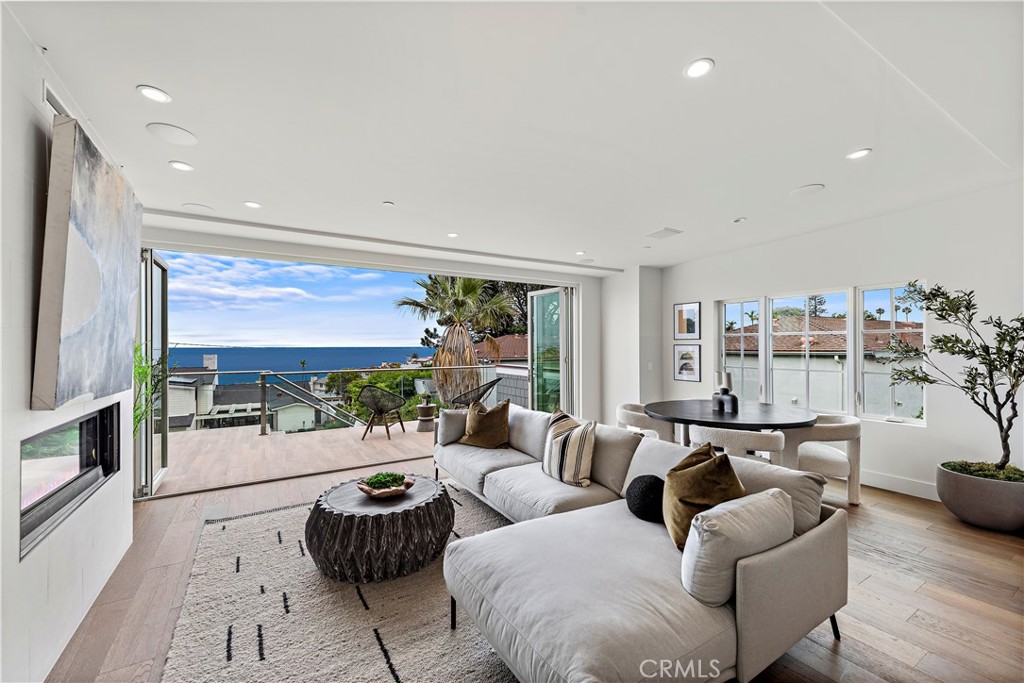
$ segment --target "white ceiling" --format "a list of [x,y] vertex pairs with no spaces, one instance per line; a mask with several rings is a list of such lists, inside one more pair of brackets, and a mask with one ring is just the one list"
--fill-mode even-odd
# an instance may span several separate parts
[[[514,262],[548,270],[586,258],[603,268],[672,264],[867,217],[1001,183],[1021,181],[1022,158],[1022,3],[346,4],[324,3],[24,3],[8,5],[47,58],[110,154],[121,164],[149,213],[147,225],[433,256],[457,246],[456,257],[499,265]],[[196,147],[175,147],[148,134],[145,125],[157,121],[181,125],[200,138]],[[681,75],[689,61],[706,55],[718,64],[708,76],[694,81]],[[158,85],[173,96],[172,104],[156,105],[135,93],[139,83]],[[187,201],[215,206],[213,220],[182,219]],[[826,191],[797,199],[789,190],[810,183],[825,183]],[[644,237],[667,226],[685,231],[663,242]],[[843,155],[864,146],[877,150],[864,160],[849,162]],[[173,158],[195,165],[193,173],[176,172],[166,165]],[[244,199],[263,203],[258,211],[241,206]]]

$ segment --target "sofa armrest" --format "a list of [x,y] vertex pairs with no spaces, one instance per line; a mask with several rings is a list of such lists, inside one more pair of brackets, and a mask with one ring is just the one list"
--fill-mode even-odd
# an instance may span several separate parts
[[737,564],[736,602],[735,606],[737,629],[737,679],[742,683],[749,681],[817,626],[847,604],[848,571],[847,516],[845,510],[822,505],[821,524],[782,545],[765,552],[740,560]]

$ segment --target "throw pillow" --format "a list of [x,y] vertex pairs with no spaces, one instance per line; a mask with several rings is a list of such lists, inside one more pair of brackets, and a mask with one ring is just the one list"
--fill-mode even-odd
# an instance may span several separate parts
[[442,409],[437,424],[437,442],[441,445],[448,445],[457,441],[465,435],[467,419],[467,410],[460,410]]
[[776,487],[724,503],[694,516],[683,553],[681,574],[683,587],[696,599],[712,607],[725,604],[733,595],[735,589],[737,561],[767,551],[788,541],[793,538],[794,520],[792,500],[788,494]]
[[744,496],[745,490],[733,470],[727,455],[717,455],[710,442],[692,452],[668,472],[663,500],[663,514],[670,536],[680,550],[684,548],[692,519],[695,515],[720,503]]
[[664,520],[662,501],[664,494],[665,480],[655,475],[642,475],[633,479],[626,491],[626,500],[628,509],[637,517],[648,522],[663,524]]
[[567,484],[583,487],[589,487],[594,447],[594,437],[596,426],[594,422],[579,423],[563,411],[556,409],[550,419],[542,467],[543,472]]
[[733,468],[747,493],[754,493],[773,488],[779,488],[792,497],[795,535],[800,535],[817,526],[820,520],[822,497],[826,478],[818,473],[798,471],[757,461],[749,458],[731,458]]
[[507,448],[509,443],[508,415],[509,411],[509,400],[505,400],[490,409],[480,402],[473,402],[469,408],[467,414],[465,435],[459,439],[459,443],[488,449]]

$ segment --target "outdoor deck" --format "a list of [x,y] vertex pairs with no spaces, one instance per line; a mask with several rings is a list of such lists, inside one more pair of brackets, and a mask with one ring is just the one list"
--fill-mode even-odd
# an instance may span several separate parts
[[361,442],[362,428],[349,428],[287,434],[277,432],[261,437],[258,426],[198,430],[172,433],[168,437],[169,468],[156,490],[156,495],[162,495],[274,480],[284,477],[306,475],[348,468],[365,467],[432,456],[433,434],[429,432],[416,432],[416,422],[407,423],[405,434],[397,424],[391,427],[392,439],[388,440],[383,428],[378,427]]

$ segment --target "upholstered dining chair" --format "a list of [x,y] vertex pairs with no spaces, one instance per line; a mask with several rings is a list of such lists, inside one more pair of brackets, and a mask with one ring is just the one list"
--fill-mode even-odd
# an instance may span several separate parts
[[[796,451],[796,469],[815,472],[831,478],[845,479],[847,484],[847,500],[850,505],[860,505],[860,451],[861,421],[855,417],[843,415],[819,415],[815,424],[810,427],[785,430],[786,452]],[[845,451],[826,442],[845,442]]]
[[777,464],[779,460],[779,456],[785,445],[786,437],[780,432],[776,431],[768,432],[737,430],[691,425],[689,429],[691,445],[696,446],[710,443],[715,447],[723,450],[726,454],[736,457],[750,457],[750,452],[763,452],[768,453],[770,462]]
[[623,428],[632,427],[643,432],[653,431],[659,440],[671,442],[676,442],[675,433],[675,424],[667,421],[652,418],[644,412],[644,406],[640,404],[626,403],[618,406],[616,412],[617,427]]
[[391,439],[388,418],[392,413],[396,416],[403,432],[405,432],[400,410],[405,403],[405,399],[399,395],[374,385],[365,385],[357,396],[356,400],[370,411],[371,415],[361,440],[365,439],[367,433],[372,433],[372,429],[375,423],[383,423],[389,440]]

